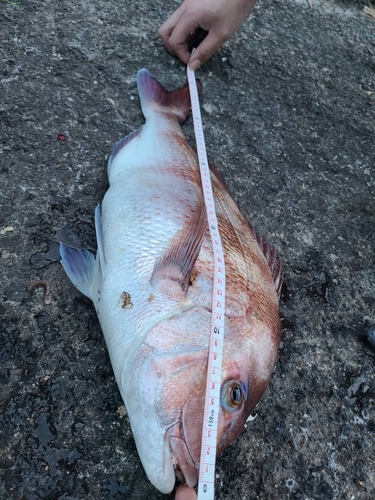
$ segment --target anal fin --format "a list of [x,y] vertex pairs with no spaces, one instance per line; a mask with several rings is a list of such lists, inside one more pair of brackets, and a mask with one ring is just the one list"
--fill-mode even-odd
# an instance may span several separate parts
[[116,155],[128,144],[139,136],[142,130],[142,126],[137,130],[132,132],[118,141],[113,148],[110,156],[108,162],[108,171],[109,171],[112,163]]

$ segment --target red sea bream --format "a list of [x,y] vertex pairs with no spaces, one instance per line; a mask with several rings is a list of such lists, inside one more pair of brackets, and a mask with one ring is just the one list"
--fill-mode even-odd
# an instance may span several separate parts
[[[98,248],[96,259],[90,252],[61,247],[62,264],[73,284],[93,301],[104,334],[116,379],[128,414],[139,455],[150,482],[164,494],[173,490],[176,476],[190,487],[197,485],[206,381],[211,317],[211,298],[213,282],[213,258],[196,153],[189,145],[180,127],[191,109],[188,87],[167,93],[145,69],[138,72],[138,89],[146,124],[115,144],[108,166],[109,188],[95,215]],[[277,355],[280,336],[278,304],[281,284],[281,267],[268,245],[262,242],[242,215],[221,180],[212,167],[211,174],[216,208],[226,264],[226,314],[220,410],[218,428],[218,455],[239,435],[246,420],[260,399],[269,383]]]

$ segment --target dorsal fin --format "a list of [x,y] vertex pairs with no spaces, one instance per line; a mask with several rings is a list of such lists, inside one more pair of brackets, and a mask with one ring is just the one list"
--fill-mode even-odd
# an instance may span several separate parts
[[155,266],[151,280],[154,285],[157,280],[170,280],[179,283],[183,291],[186,291],[189,285],[190,275],[200,251],[207,226],[207,220],[205,206],[203,200],[198,206],[196,211],[190,220],[173,238],[169,247],[165,253],[159,260]]
[[[269,243],[264,241],[257,233],[254,228],[253,225],[248,222],[248,224],[262,251],[265,257],[270,268],[274,283],[275,287],[278,297],[280,297],[281,289],[283,281],[282,268],[282,261],[279,259],[277,259],[277,254],[275,249],[271,250]],[[231,196],[229,191],[220,174],[217,169],[212,162],[209,162],[210,169],[214,174],[224,190]],[[231,197],[240,212],[241,211],[233,197]]]
[[[280,297],[281,289],[283,281],[282,270],[282,261],[277,259],[276,249],[271,250],[270,245],[261,238],[254,229],[253,225],[248,222],[248,224],[262,251],[265,257],[270,268],[274,283],[275,287],[278,297]],[[239,211],[241,211],[238,205],[230,194],[230,193],[220,174],[212,162],[209,162],[210,169],[224,190],[229,194],[236,205]]]
[[248,223],[265,257],[270,268],[271,272],[274,281],[276,292],[280,298],[281,289],[283,281],[282,268],[282,261],[277,258],[276,248],[271,250],[269,243],[263,240],[257,233],[254,229],[252,224]]

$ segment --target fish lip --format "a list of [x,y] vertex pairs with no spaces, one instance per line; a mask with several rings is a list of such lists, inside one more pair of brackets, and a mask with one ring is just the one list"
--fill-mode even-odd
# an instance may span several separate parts
[[192,455],[186,442],[185,436],[182,433],[180,424],[176,424],[167,431],[166,437],[169,442],[169,446],[171,455],[171,460],[177,477],[181,482],[186,484],[192,488],[196,486],[198,482],[198,474],[199,464],[196,463]]

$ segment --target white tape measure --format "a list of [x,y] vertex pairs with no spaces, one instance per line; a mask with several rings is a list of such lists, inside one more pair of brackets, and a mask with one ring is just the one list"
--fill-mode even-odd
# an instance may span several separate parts
[[205,404],[202,435],[202,443],[200,461],[198,492],[198,500],[214,500],[215,467],[216,459],[218,417],[220,406],[220,397],[224,331],[225,299],[225,262],[215,209],[213,194],[206,151],[196,82],[194,73],[188,66],[187,71],[198,156],[209,228],[212,242],[214,263],[214,273],[212,307],[212,314],[209,351]]

